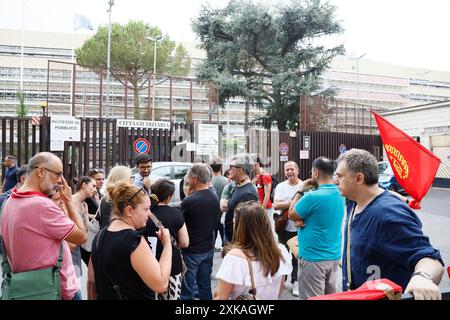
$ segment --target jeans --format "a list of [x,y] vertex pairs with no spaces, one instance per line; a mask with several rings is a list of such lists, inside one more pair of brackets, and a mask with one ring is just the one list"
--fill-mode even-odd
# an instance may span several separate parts
[[211,277],[213,262],[213,257],[214,253],[213,250],[202,254],[183,254],[183,259],[186,265],[187,269],[184,275],[181,288],[181,293],[180,300],[194,300],[194,296],[196,292],[195,286],[197,286],[200,300],[212,300],[211,281]]
[[[279,242],[286,246],[285,247],[289,252],[289,248],[287,245],[287,241],[293,237],[297,236],[297,232],[292,232],[284,230],[279,236]],[[296,280],[297,282],[298,268],[298,262],[296,257],[292,254],[291,253],[292,259],[292,263],[293,269],[291,275],[291,281],[292,285]]]

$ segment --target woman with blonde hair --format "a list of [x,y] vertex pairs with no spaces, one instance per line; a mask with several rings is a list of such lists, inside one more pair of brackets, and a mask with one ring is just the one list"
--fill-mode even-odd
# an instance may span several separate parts
[[234,224],[233,241],[226,245],[223,252],[225,256],[216,275],[218,282],[214,296],[215,300],[235,299],[240,295],[248,295],[252,282],[248,259],[250,260],[256,290],[256,294],[259,299],[270,300],[278,300],[286,276],[292,272],[291,257],[283,245],[277,244],[272,234],[271,224],[264,208],[255,201],[250,201],[238,205],[234,212]]
[[111,216],[111,197],[108,191],[109,186],[111,186],[121,181],[126,182],[131,182],[131,168],[124,166],[116,166],[111,169],[108,176],[105,186],[105,196],[100,200],[99,205],[100,227],[103,228],[109,224]]
[[171,269],[172,257],[172,246],[170,240],[170,234],[168,229],[161,227],[156,233],[163,247],[159,262],[152,253],[147,240],[139,229],[144,228],[151,214],[150,207],[150,200],[146,192],[142,188],[138,188],[130,183],[122,181],[107,187],[107,193],[111,199],[113,218],[107,227],[102,229],[94,239],[88,274],[88,287],[89,297],[101,300],[130,300],[155,299],[155,292],[162,293],[167,290]]

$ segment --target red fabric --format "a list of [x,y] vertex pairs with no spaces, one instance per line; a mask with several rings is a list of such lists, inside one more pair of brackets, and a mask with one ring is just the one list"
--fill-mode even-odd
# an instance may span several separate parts
[[[272,184],[272,180],[271,176],[267,174],[263,174],[258,176],[258,180],[257,189],[260,202],[262,205],[264,198],[264,185],[268,184]],[[266,209],[268,209],[272,208],[272,203],[269,195],[269,199],[266,206]]]
[[406,192],[417,201],[409,206],[420,207],[420,202],[427,192],[433,182],[441,161],[439,158],[412,138],[386,120],[386,119],[374,112],[373,112],[379,129],[382,141],[395,176],[400,185],[404,188]]
[[409,200],[408,206],[413,209],[421,209],[421,206],[419,202],[418,202],[414,199],[410,201]]
[[378,300],[387,298],[386,292],[390,289],[391,293],[396,295],[398,299],[402,292],[402,287],[387,279],[380,279],[376,280],[368,281],[361,286],[355,290],[332,294],[318,296],[307,299],[310,300]]
[[450,279],[450,265],[447,269],[448,276]]

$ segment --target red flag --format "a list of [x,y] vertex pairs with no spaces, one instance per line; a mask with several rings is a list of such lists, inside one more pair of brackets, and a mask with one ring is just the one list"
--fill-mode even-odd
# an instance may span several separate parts
[[402,296],[402,288],[395,283],[387,279],[383,279],[375,280],[368,281],[355,290],[325,295],[318,296],[309,298],[308,300],[379,300],[383,299],[396,300],[400,300]]
[[420,206],[420,202],[427,192],[433,182],[441,161],[439,158],[412,138],[386,120],[385,118],[373,112],[377,123],[383,144],[395,176],[398,182],[405,190],[409,195],[413,197],[416,208]]

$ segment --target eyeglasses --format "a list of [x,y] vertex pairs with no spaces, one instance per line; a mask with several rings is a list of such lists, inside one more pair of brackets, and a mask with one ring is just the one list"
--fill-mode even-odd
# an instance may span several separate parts
[[140,191],[141,192],[142,191],[146,196],[147,194],[147,192],[142,188],[141,188],[131,196],[127,201],[127,203],[131,203],[132,199],[138,195]]
[[39,167],[42,168],[54,174],[59,178],[63,176],[63,172],[62,171],[60,172],[55,171],[46,167]]

